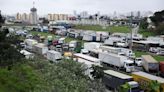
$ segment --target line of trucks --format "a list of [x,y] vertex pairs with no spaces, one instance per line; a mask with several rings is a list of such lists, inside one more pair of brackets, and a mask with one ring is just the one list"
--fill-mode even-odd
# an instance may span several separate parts
[[142,55],[142,57],[140,58],[135,58],[134,59],[135,55],[132,51],[133,50],[122,48],[117,48],[108,46],[104,46],[100,43],[91,42],[89,43],[84,43],[84,49],[88,50],[90,56],[96,57],[97,58],[101,60],[101,63],[104,63],[109,65],[115,68],[122,69],[126,71],[127,72],[131,72],[136,71],[135,67],[134,66],[135,64],[140,67],[143,67],[144,71],[151,73],[155,73],[157,74],[159,73],[162,77],[164,74],[164,63],[160,62],[160,63],[151,56],[149,55]]
[[30,52],[33,52],[37,54],[39,55],[43,55],[45,57],[49,60],[55,62],[61,59],[62,59],[62,54],[59,52],[53,50],[49,50],[47,46],[46,45],[42,43],[38,43],[36,40],[32,39],[25,39],[24,43],[25,41],[25,48],[24,49],[26,50],[21,50],[20,54],[21,53],[24,54],[27,59],[29,59],[29,56],[32,54],[32,58],[31,56],[30,58],[31,60],[34,56],[34,54],[32,53]]
[[[104,70],[104,76],[102,80],[106,87],[114,92],[118,92],[122,91],[119,89],[124,86],[121,86],[127,83],[128,83],[129,86],[130,84],[130,88],[125,92],[164,92],[164,80],[163,78],[152,75],[145,72],[140,71],[138,72],[132,72],[132,74],[131,75],[127,75],[116,71],[110,70]],[[158,88],[156,90],[152,91],[151,91],[153,87],[150,85],[152,82],[153,81],[157,81],[158,84],[159,82]]]
[[[160,84],[158,86],[159,88],[155,91],[152,92],[164,92],[164,79],[160,77],[153,75],[150,74],[145,72],[139,71],[133,72],[129,75],[121,73],[117,71],[111,70],[104,70],[104,75],[102,79],[103,84],[110,90],[113,92],[120,92],[122,87],[124,88],[123,84],[124,86],[126,83],[131,87],[125,92],[150,92],[151,88],[152,88],[150,84],[153,82],[151,81],[156,81]],[[100,63],[101,63],[101,60],[97,58],[84,54],[80,53],[76,53],[75,55],[74,53],[74,60],[80,63],[83,63],[86,67],[86,69],[85,74],[89,76],[92,80],[92,77],[90,73],[94,70],[92,70],[92,65],[94,65],[102,67]],[[127,89],[126,87],[125,89]]]
[[[88,68],[92,66],[92,64],[99,65],[100,67],[102,62],[105,63],[109,64],[118,68],[122,68],[126,70],[126,72],[132,72],[132,76],[129,77],[129,78],[120,74],[116,73],[113,72],[117,72],[112,70],[110,72],[108,71],[104,71],[105,75],[103,79],[105,85],[109,87],[110,88],[112,88],[117,91],[118,89],[118,84],[119,86],[127,82],[132,86],[131,91],[132,92],[141,92],[139,91],[135,91],[136,90],[140,90],[140,88],[146,90],[148,90],[148,85],[151,81],[152,80],[158,80],[158,82],[160,82],[161,87],[164,88],[163,85],[164,85],[164,81],[162,78],[143,72],[133,72],[134,70],[134,65],[133,67],[134,61],[128,59],[127,56],[129,57],[133,55],[132,51],[129,51],[125,50],[123,51],[129,54],[122,53],[124,54],[118,54],[117,51],[112,50],[104,46],[103,48],[101,45],[95,47],[92,45],[94,49],[88,51],[91,52],[96,52],[96,50],[98,54],[98,58],[94,58],[94,57],[82,54],[77,54],[73,55],[75,56],[79,59],[76,61],[86,64]],[[45,55],[47,59],[56,62],[57,60],[62,58],[62,56],[60,52],[57,52],[53,50],[48,50],[48,49],[45,45],[41,43],[37,43],[34,39],[32,42],[30,38],[30,42],[26,41],[25,42],[27,47],[26,48],[31,50],[38,54]],[[161,71],[162,69],[161,74],[162,72],[164,73],[164,63],[160,63],[160,66],[159,63],[157,61],[150,56],[148,55],[143,55],[142,57],[143,61],[143,65],[144,69],[148,72],[155,72],[160,69]],[[89,74],[92,70],[89,70],[85,73]],[[138,85],[144,85],[145,87],[143,88],[140,86]],[[113,77],[117,77],[112,79],[109,79]],[[95,48],[100,48],[101,46],[101,49],[97,49]],[[115,84],[114,85],[112,81],[114,81]],[[114,51],[113,52],[113,53],[110,52]],[[147,85],[144,84],[147,83]],[[121,77],[123,78],[118,78]],[[133,89],[134,91],[132,91]],[[159,92],[158,90],[157,92]],[[85,46],[84,47],[85,49]],[[89,61],[91,62],[88,62]]]
[[[160,63],[160,64],[153,58],[151,56],[143,55],[142,58],[137,60],[138,59],[133,60],[128,58],[134,57],[134,52],[133,54],[132,50],[127,49],[123,48],[117,48],[108,46],[104,46],[100,43],[91,42],[89,43],[84,43],[84,49],[88,50],[91,53],[97,54],[96,57],[97,58],[101,60],[101,63],[104,63],[110,65],[119,69],[123,69],[127,72],[131,72],[135,71],[134,64],[134,63],[140,66],[142,65],[146,72],[150,72],[157,73],[159,70],[161,75],[164,75],[163,67],[164,65],[163,63]],[[47,54],[48,47],[43,44],[44,43],[39,43],[35,40],[31,39],[26,39],[25,42],[26,49],[34,51],[34,52],[39,54],[44,55],[46,54],[49,55],[53,55],[51,54]],[[56,55],[59,56],[62,58],[61,55]],[[56,54],[58,53],[54,53],[54,55]],[[51,61],[55,61],[55,58],[54,60]],[[73,42],[72,46],[74,44]],[[59,51],[58,54],[60,53],[61,54]],[[161,66],[160,68],[158,67]]]

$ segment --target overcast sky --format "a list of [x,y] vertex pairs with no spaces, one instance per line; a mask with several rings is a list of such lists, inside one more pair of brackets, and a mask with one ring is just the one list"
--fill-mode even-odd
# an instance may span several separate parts
[[35,1],[35,6],[38,10],[38,14],[42,14],[41,15],[49,13],[66,13],[73,14],[74,9],[75,11],[76,9],[77,13],[83,11],[87,11],[91,14],[95,13],[99,11],[100,13],[105,14],[113,13],[114,11],[122,13],[124,13],[132,11],[158,11],[164,9],[164,0],[0,0],[0,10],[5,14],[16,14],[17,12],[24,13],[28,13],[30,12],[30,8],[33,6],[33,1]]

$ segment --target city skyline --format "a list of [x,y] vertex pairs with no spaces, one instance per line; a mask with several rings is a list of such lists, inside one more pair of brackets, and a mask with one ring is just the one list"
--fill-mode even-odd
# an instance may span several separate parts
[[35,6],[38,10],[38,14],[40,15],[44,15],[50,13],[60,13],[73,14],[73,11],[77,10],[77,13],[84,11],[88,11],[91,14],[98,13],[96,12],[101,12],[102,14],[106,14],[113,13],[114,11],[122,13],[126,13],[132,11],[159,11],[163,9],[164,9],[164,6],[162,5],[164,2],[163,0],[121,0],[123,1],[115,0],[94,0],[88,0],[90,1],[84,0],[80,1],[76,0],[68,0],[70,1],[62,0],[24,0],[6,0],[4,1],[0,0],[0,8],[3,14],[16,14],[17,12],[24,13],[29,13],[31,8],[33,7],[33,1],[35,1]]

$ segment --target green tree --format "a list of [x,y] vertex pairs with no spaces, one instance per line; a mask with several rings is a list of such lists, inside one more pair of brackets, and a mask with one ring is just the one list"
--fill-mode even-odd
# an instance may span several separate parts
[[77,62],[75,62],[71,60],[63,60],[57,63],[50,63],[46,62],[43,60],[38,60],[33,62],[35,63],[32,66],[36,67],[34,68],[38,70],[39,70],[40,73],[44,81],[43,86],[44,84],[44,88],[40,90],[37,91],[40,92],[87,92],[88,89],[89,91],[88,85],[89,85],[88,81],[89,79],[84,73],[85,70],[84,65]]
[[164,14],[164,10],[157,12],[155,12],[153,16],[150,17],[151,21],[155,24],[155,26],[161,25],[159,24],[162,23],[164,20],[164,16],[163,18]]
[[94,80],[91,80],[90,85],[90,90],[91,88],[90,92],[104,92],[105,91],[105,87],[102,82],[102,79],[104,75],[103,69],[104,71],[103,67],[99,66],[96,66],[94,65],[90,68],[94,71],[91,72],[91,74]]
[[142,19],[140,23],[140,28],[145,29],[147,29],[148,25],[147,21],[147,17],[146,17]]
[[3,23],[4,23],[5,19],[6,18],[2,17],[1,12],[0,10],[0,29]]
[[132,87],[127,83],[126,83],[122,85],[121,84],[119,92],[129,92],[129,89],[130,91]]
[[162,24],[159,24],[159,27],[158,25],[154,31],[157,35],[163,35],[164,33],[164,23],[160,23]]
[[41,82],[40,77],[36,71],[34,71],[32,67],[28,65],[24,64],[17,64],[19,65],[14,65],[11,70],[9,70],[5,68],[1,68],[0,71],[0,92],[34,92],[35,89],[40,87],[38,86],[42,81]]
[[164,14],[164,10],[161,11],[157,12],[155,12],[153,16],[150,17],[151,21],[155,24],[156,28],[155,27],[154,32],[157,36],[158,35],[164,34],[164,26],[163,28],[164,24],[163,21],[164,23],[164,16],[163,18]]
[[103,67],[93,65],[91,68],[94,70],[91,72],[92,77],[95,79],[99,79],[103,78],[104,74],[103,69]]
[[150,82],[149,87],[149,92],[157,92],[160,88],[160,83],[158,81],[154,81],[154,80]]
[[22,61],[20,60],[23,59],[23,55],[19,53],[21,52],[19,52],[20,50],[20,41],[18,37],[13,35],[9,35],[8,29],[4,29],[6,30],[0,31],[0,48],[1,46],[0,53],[0,66],[6,67],[7,66],[12,66],[12,65],[17,63]]

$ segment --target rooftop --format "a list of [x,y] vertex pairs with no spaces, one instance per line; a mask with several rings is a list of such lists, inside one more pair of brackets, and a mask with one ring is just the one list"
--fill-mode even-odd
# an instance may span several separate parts
[[90,56],[79,53],[75,54],[74,55],[80,58],[82,58],[89,61],[94,62],[100,62],[100,59],[95,58]]
[[106,74],[114,76],[118,78],[125,79],[131,79],[133,77],[122,73],[121,73],[111,70],[105,70],[104,73],[106,73]]
[[142,55],[142,58],[148,62],[151,63],[158,63],[157,60],[156,60],[150,55]]
[[134,75],[138,75],[146,78],[152,80],[156,80],[160,83],[164,83],[164,79],[160,77],[155,76],[141,71],[139,72],[135,72],[131,73]]

